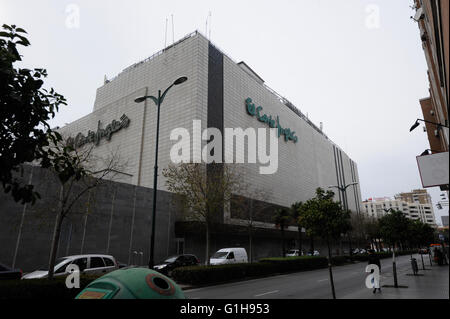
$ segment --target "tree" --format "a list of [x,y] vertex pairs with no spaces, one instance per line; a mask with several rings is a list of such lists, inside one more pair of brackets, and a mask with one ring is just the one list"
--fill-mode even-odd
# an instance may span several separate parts
[[[434,229],[429,225],[419,220],[409,220],[408,227],[408,236],[409,240],[410,248],[415,248],[419,249],[424,246],[426,247],[430,245],[433,241],[434,235]],[[421,259],[423,271],[425,268],[423,257],[423,254],[419,252]]]
[[53,280],[55,262],[63,221],[67,218],[72,211],[73,207],[84,194],[104,183],[106,179],[113,179],[123,168],[124,164],[120,162],[120,158],[112,152],[109,156],[102,158],[93,155],[93,146],[76,149],[69,145],[63,145],[57,148],[49,150],[50,157],[51,169],[56,175],[59,182],[61,191],[57,205],[57,212],[55,228],[50,252],[48,280]]
[[282,242],[282,255],[284,258],[286,254],[285,243],[285,228],[289,226],[289,224],[291,217],[288,209],[286,208],[280,208],[275,211],[275,214],[273,218],[275,225],[279,228],[281,232]]
[[303,202],[299,201],[301,202],[296,202],[290,206],[290,214],[292,219],[296,222],[298,229],[299,242],[298,247],[300,257],[302,254],[302,244],[303,240],[302,235],[302,231],[303,227],[300,223],[299,218],[304,208]]
[[397,274],[396,269],[395,252],[395,248],[402,242],[404,242],[408,235],[408,220],[404,213],[400,211],[396,210],[391,210],[389,213],[383,216],[379,220],[379,226],[380,234],[384,242],[392,247],[393,259],[394,288],[398,288]]
[[304,205],[306,206],[304,213],[299,216],[300,223],[317,235],[326,240],[328,248],[328,263],[330,280],[333,298],[336,298],[333,279],[332,268],[332,255],[331,248],[332,240],[338,239],[343,233],[347,233],[351,229],[349,211],[344,211],[339,203],[333,201],[334,196],[334,192],[329,190],[325,192],[322,188],[317,188],[315,197],[307,201]]
[[242,181],[241,175],[229,165],[224,164],[212,163],[207,165],[198,163],[182,163],[177,165],[170,164],[164,169],[162,174],[166,177],[166,183],[168,190],[180,196],[187,211],[187,218],[199,221],[204,222],[206,231],[205,236],[206,244],[205,263],[209,266],[210,242],[210,230],[213,224],[219,220],[223,215],[224,205],[229,204],[232,199],[233,194],[240,194],[245,186]]
[[378,252],[379,251],[381,250],[380,244],[379,243],[380,233],[378,220],[372,217],[368,217],[364,222],[364,229],[371,243],[371,246],[376,248]]
[[0,178],[4,191],[11,194],[15,201],[20,201],[24,203],[33,203],[41,196],[33,190],[33,185],[25,185],[17,175],[24,174],[21,164],[35,161],[45,168],[51,167],[49,146],[54,146],[63,139],[59,134],[50,128],[48,121],[53,118],[61,105],[67,105],[64,97],[52,89],[48,91],[42,87],[44,83],[43,79],[47,76],[47,71],[41,68],[29,69],[16,68],[14,64],[22,60],[21,56],[18,51],[18,46],[30,46],[29,42],[25,36],[26,31],[13,25],[11,26],[4,24],[0,33],[0,116],[2,120],[0,126]]

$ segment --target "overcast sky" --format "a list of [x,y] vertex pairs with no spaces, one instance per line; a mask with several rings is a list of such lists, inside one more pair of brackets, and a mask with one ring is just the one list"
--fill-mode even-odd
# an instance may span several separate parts
[[[105,75],[111,79],[125,68],[164,48],[166,20],[168,18],[167,45],[196,30],[205,34],[207,17],[211,11],[210,26],[211,41],[237,62],[244,61],[264,79],[267,85],[291,101],[317,125],[323,121],[324,132],[358,164],[362,198],[390,196],[422,187],[415,157],[430,147],[426,135],[420,127],[410,134],[409,129],[417,118],[423,118],[418,100],[428,96],[427,68],[417,25],[410,17],[414,13],[410,6],[413,0],[353,0],[337,1],[333,0],[221,1],[165,1],[57,0],[0,0],[0,23],[15,24],[27,30],[31,46],[22,50],[25,66],[47,68],[49,75],[46,85],[54,88],[68,99],[69,105],[60,110],[52,125],[64,125],[92,112],[96,89],[101,86]],[[434,205],[437,223],[441,224],[441,215],[448,215],[448,207],[438,211]],[[430,188],[434,203],[440,200],[441,191],[437,188]]]

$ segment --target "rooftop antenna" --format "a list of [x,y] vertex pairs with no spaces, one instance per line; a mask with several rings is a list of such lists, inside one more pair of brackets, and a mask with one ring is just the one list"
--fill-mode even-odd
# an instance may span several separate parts
[[173,14],[171,15],[172,19],[172,29],[173,43],[174,45],[174,23]]
[[166,18],[165,33],[165,37],[164,48],[168,47],[167,46],[167,31],[168,23],[168,19]]
[[211,22],[212,18],[211,11],[209,11],[209,40],[211,40]]

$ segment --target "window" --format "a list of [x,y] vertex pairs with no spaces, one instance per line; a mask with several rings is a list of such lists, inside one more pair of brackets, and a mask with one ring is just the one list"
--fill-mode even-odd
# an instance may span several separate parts
[[98,257],[91,257],[91,261],[90,268],[96,268],[105,267],[105,265],[102,258]]
[[190,262],[193,264],[197,264],[198,262],[197,258],[195,257],[197,256],[192,256],[194,255],[190,256]]
[[54,272],[55,274],[64,273],[66,271],[66,267],[67,267],[69,263],[67,262],[63,262],[65,263],[61,263],[59,267]]
[[71,263],[78,266],[80,270],[81,271],[85,270],[87,267],[87,258],[80,258],[75,260]]
[[103,259],[105,263],[106,266],[109,267],[113,266],[115,265],[113,261],[109,258],[104,257]]
[[176,261],[179,263],[184,263],[186,260],[185,256],[179,256]]
[[227,258],[228,259],[234,259],[234,252],[230,252]]

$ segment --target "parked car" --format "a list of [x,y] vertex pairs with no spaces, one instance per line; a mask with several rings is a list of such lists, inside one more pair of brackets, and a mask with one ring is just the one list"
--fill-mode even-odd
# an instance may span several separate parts
[[20,269],[14,269],[5,265],[5,264],[0,263],[0,279],[20,279],[22,276],[22,270]]
[[286,257],[301,256],[303,255],[303,252],[300,253],[299,250],[295,249],[293,249],[289,250],[286,254]]
[[360,249],[358,253],[361,254],[365,254],[368,252],[364,249]]
[[182,255],[178,255],[172,256],[168,258],[160,264],[153,267],[153,269],[166,275],[170,276],[172,271],[177,268],[179,267],[186,266],[194,266],[199,264],[199,260],[198,259],[195,255],[189,254],[184,254]]
[[[77,255],[64,257],[60,258],[55,261],[54,273],[54,277],[67,275],[66,269],[70,264],[74,264],[78,266],[82,274],[91,275],[100,275],[119,269],[117,262],[113,256],[107,255],[87,254],[89,255]],[[23,275],[21,279],[33,279],[46,278],[48,275],[48,266],[44,266],[33,272]]]
[[314,251],[313,253],[309,252],[308,253],[307,255],[310,256],[319,256],[320,255],[319,251],[315,250]]
[[225,248],[218,250],[210,259],[210,264],[213,265],[227,264],[238,263],[248,263],[248,257],[245,248]]

